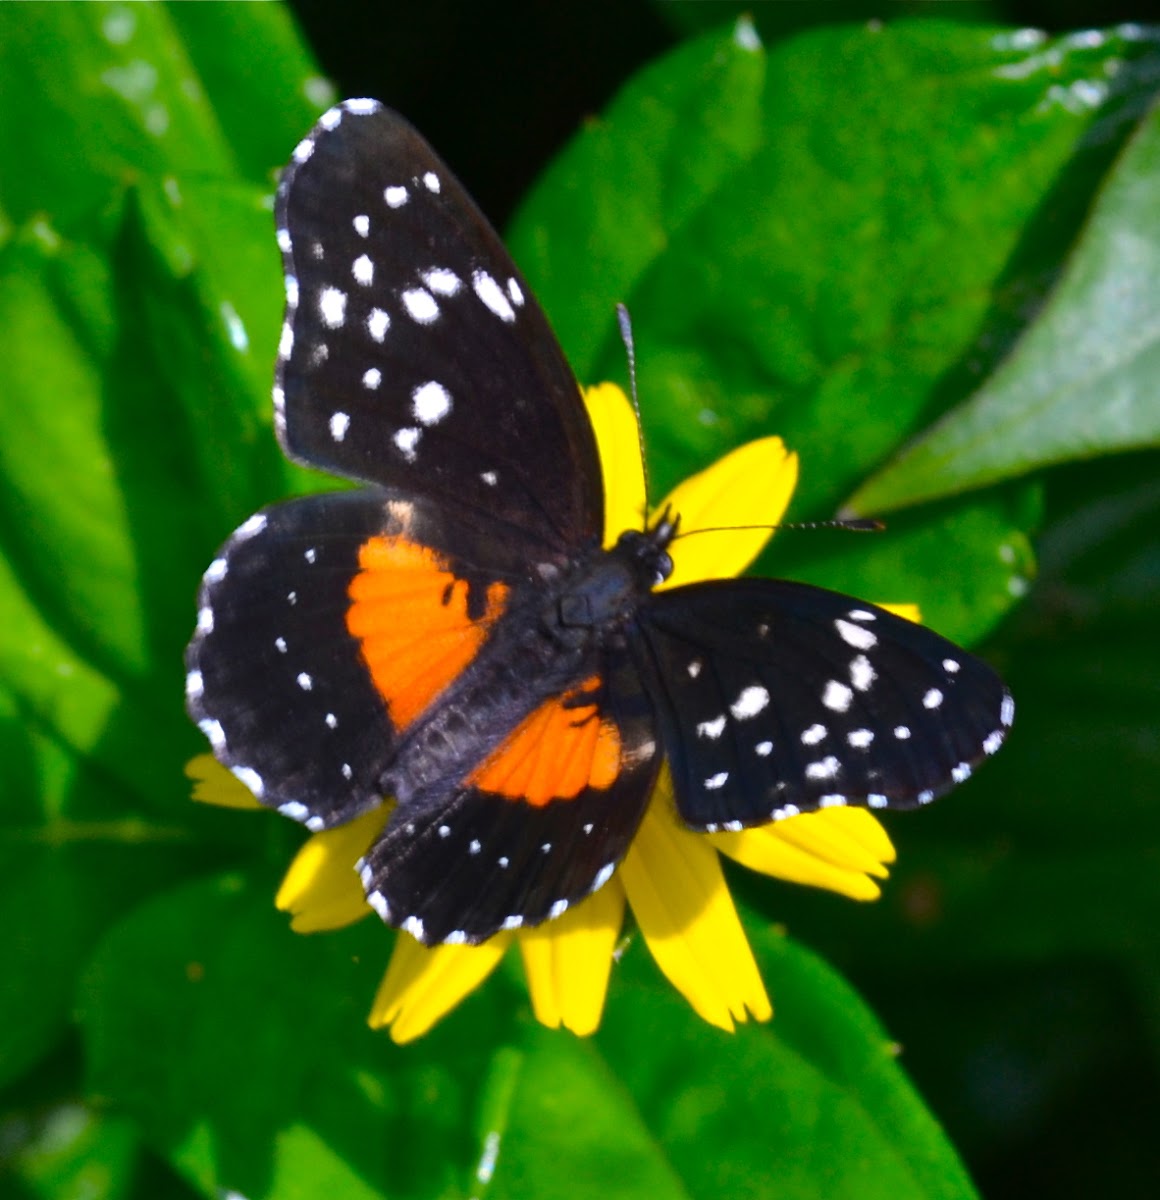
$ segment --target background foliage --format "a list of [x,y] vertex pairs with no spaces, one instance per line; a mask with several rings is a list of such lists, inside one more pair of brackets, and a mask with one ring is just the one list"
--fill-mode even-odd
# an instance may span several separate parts
[[955,5],[957,23],[919,18],[867,26],[862,4],[764,6],[754,29],[730,24],[729,5],[622,6],[616,29],[566,9],[546,23],[524,5],[377,9],[301,4],[298,15],[342,95],[376,95],[410,115],[499,222],[522,197],[509,237],[583,380],[623,376],[611,304],[632,305],[655,491],[748,436],[780,431],[804,459],[794,518],[890,509],[890,532],[879,539],[781,535],[761,568],[888,600],[918,600],[932,625],[982,648],[1006,673],[1021,704],[1015,737],[989,770],[920,818],[891,821],[901,860],[883,902],[868,909],[735,874],[776,1017],[729,1037],[697,1023],[634,942],[615,971],[605,1027],[587,1043],[533,1024],[515,963],[420,1044],[400,1049],[362,1025],[391,940],[374,921],[318,939],[291,935],[269,901],[299,833],[276,820],[190,805],[180,766],[201,744],[181,712],[181,661],[198,576],[227,532],[263,502],[321,483],[283,463],[271,434],[268,391],[282,297],[269,208],[276,168],[334,94],[286,10],[272,5],[0,6],[0,1073],[0,1187],[26,1197],[342,1196],[972,1196],[953,1141],[985,1195],[1141,1194],[1159,1178],[1158,769],[1158,463],[1160,35],[1139,23],[1047,38],[1011,27],[1023,14],[982,4]]

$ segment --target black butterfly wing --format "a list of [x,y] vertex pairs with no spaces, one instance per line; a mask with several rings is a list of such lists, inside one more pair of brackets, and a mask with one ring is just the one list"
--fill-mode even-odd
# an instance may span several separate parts
[[927,803],[970,775],[977,764],[999,748],[1014,717],[1011,697],[991,667],[928,629],[867,603],[821,589],[787,581],[747,579],[698,584],[657,594],[641,615],[633,641],[638,662],[649,684],[682,818],[695,828],[742,827],[838,804],[907,808]]
[[642,819],[661,760],[651,704],[643,691],[640,676],[624,651],[609,650],[581,696],[548,702],[524,722],[472,777],[436,804],[420,808],[400,806],[358,867],[369,901],[380,915],[426,944],[482,941],[500,930],[534,925],[562,914],[571,904],[604,885],[625,853]]
[[277,191],[276,220],[286,279],[287,306],[275,388],[276,422],[283,446],[290,457],[338,474],[480,509],[531,545],[568,550],[603,536],[603,502],[596,442],[574,378],[543,313],[494,231],[444,164],[407,121],[373,101],[354,100],[330,109],[296,150]]
[[219,757],[264,802],[315,830],[341,823],[382,801],[381,777],[407,727],[468,664],[519,590],[525,565],[519,545],[497,538],[483,514],[385,491],[364,489],[302,498],[268,508],[246,521],[227,542],[202,579],[197,629],[187,651],[187,707]]

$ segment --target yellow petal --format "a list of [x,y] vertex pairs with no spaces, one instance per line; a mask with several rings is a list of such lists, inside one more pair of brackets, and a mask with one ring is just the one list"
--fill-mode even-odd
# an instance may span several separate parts
[[742,832],[713,834],[709,839],[715,847],[748,868],[795,883],[826,888],[860,901],[879,897],[881,888],[868,876],[887,877],[886,864],[894,861],[895,851],[884,829],[869,812],[854,807],[822,810]]
[[921,623],[922,619],[920,607],[916,604],[910,603],[879,603],[879,607],[915,623]]
[[367,849],[384,825],[389,809],[384,806],[360,816],[348,823],[313,835],[301,847],[286,874],[275,898],[275,907],[292,914],[291,926],[296,932],[305,933],[340,928],[360,919],[371,911],[355,869],[355,862]]
[[514,934],[502,932],[480,945],[446,944],[426,948],[407,933],[399,933],[388,969],[375,997],[367,1023],[373,1028],[390,1027],[390,1037],[397,1043],[405,1043],[421,1036],[484,981],[499,963]]
[[195,801],[230,808],[255,810],[263,807],[246,786],[210,754],[200,754],[187,762],[184,769],[185,776],[194,781],[192,797]]
[[622,925],[625,901],[623,887],[615,876],[606,886],[565,912],[562,916],[521,933],[518,938],[536,1019],[549,1028],[563,1027],[580,1036],[590,1035],[598,1028],[606,996],[615,945]]
[[597,437],[605,499],[605,546],[609,548],[626,529],[644,529],[647,507],[646,486],[638,420],[631,404],[621,389],[614,384],[604,383],[586,390],[584,398]]
[[773,1012],[721,869],[719,858],[706,838],[680,828],[671,812],[669,796],[660,788],[618,873],[647,945],[663,973],[705,1021],[729,1031],[749,1013],[759,1020],[768,1020]]
[[[663,587],[679,586],[707,579],[740,575],[754,561],[783,517],[797,481],[798,456],[788,452],[780,437],[768,437],[745,444],[721,458],[711,467],[679,484],[660,506],[660,512],[669,506],[680,518],[678,537],[671,548],[675,569]],[[686,536],[699,529],[720,531]]]

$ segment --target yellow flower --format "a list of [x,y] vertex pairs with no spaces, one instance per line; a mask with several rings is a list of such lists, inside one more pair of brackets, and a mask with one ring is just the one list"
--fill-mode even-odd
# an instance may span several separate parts
[[[868,811],[834,807],[743,832],[693,833],[677,823],[668,773],[663,770],[651,803],[624,861],[604,887],[557,918],[535,928],[501,932],[481,945],[424,946],[401,931],[368,1019],[373,1027],[387,1027],[397,1043],[418,1038],[488,977],[514,940],[519,945],[535,1015],[541,1023],[586,1035],[598,1028],[627,903],[655,963],[703,1019],[728,1031],[749,1018],[768,1020],[773,1011],[722,872],[722,854],[755,871],[864,900],[875,899],[895,852],[884,830]],[[776,436],[745,444],[676,488],[661,504],[680,516],[682,532],[708,527],[724,532],[678,539],[670,548],[675,567],[664,588],[741,573],[754,561],[787,508],[797,478],[797,459]],[[370,913],[353,865],[385,825],[389,805],[341,827],[313,835],[300,849],[275,899],[298,932],[312,932],[341,927]],[[606,502],[606,544],[610,546],[624,529],[644,527],[647,506],[636,416],[621,390],[608,384],[589,390],[585,398],[599,441]],[[190,774],[201,780],[196,798],[239,805],[245,789],[207,755],[190,763]],[[895,611],[917,620],[914,607],[892,606]]]

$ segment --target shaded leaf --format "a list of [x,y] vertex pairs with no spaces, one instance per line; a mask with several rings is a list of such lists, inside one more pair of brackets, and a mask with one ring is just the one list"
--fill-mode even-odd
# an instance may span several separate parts
[[1093,209],[1090,221],[1043,313],[1002,366],[983,387],[859,488],[849,503],[855,511],[883,511],[979,487],[1058,462],[1160,444],[1160,210],[1155,202],[1160,180],[1160,108],[1154,108],[1131,141]]

